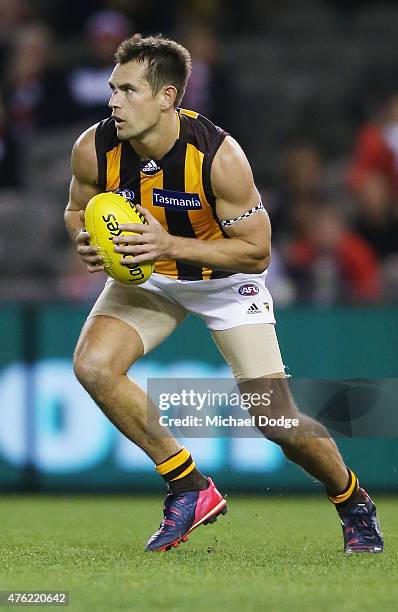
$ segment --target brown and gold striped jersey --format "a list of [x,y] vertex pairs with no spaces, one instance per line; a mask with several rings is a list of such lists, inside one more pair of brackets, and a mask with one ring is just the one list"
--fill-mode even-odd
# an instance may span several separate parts
[[[210,240],[226,238],[218,221],[215,208],[215,199],[211,186],[210,175],[212,162],[217,151],[227,134],[206,118],[195,112],[177,108],[179,120],[179,132],[177,140],[169,152],[161,160],[141,160],[128,141],[118,141],[113,117],[100,122],[96,130],[95,140],[98,163],[98,185],[101,191],[120,190],[128,190],[130,200],[148,209],[170,234],[183,237]],[[155,272],[180,280],[205,280],[229,276],[231,272],[210,269],[172,260],[160,260],[155,263]]]

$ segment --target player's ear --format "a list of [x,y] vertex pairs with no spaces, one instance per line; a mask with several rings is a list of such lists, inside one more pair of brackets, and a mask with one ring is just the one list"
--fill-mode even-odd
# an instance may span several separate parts
[[162,110],[166,110],[171,107],[174,107],[177,94],[176,88],[172,85],[167,85],[162,88],[161,93],[161,106]]

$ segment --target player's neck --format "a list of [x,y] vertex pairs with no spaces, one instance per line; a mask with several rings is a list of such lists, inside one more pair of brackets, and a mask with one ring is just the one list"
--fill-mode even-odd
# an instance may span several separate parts
[[177,139],[179,134],[179,118],[177,112],[173,112],[161,116],[158,124],[152,129],[138,139],[131,139],[130,143],[141,159],[152,159],[159,160],[166,155],[173,146]]

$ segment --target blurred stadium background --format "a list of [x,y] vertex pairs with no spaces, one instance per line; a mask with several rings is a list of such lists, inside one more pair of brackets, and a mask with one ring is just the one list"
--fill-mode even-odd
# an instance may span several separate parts
[[[396,2],[303,0],[299,3],[288,0],[184,0],[84,0],[0,0],[0,324],[0,491],[136,491],[162,490],[149,459],[114,430],[74,379],[71,364],[72,351],[88,310],[100,291],[105,278],[85,272],[62,225],[70,175],[69,155],[73,142],[84,128],[107,115],[108,78],[116,45],[131,32],[164,33],[184,43],[193,55],[193,74],[182,106],[202,112],[237,138],[246,151],[273,224],[274,246],[268,284],[275,300],[280,342],[291,375],[309,378],[394,378],[397,374],[398,350],[398,7]],[[215,475],[220,487],[240,491],[318,491],[321,487],[285,460],[278,448],[262,440],[235,439],[195,439],[188,442],[201,468]],[[134,368],[134,375],[144,386],[147,377],[221,377],[229,374],[204,328],[196,320],[190,320],[167,342]],[[398,444],[395,439],[339,439],[344,456],[373,489],[397,492]]]

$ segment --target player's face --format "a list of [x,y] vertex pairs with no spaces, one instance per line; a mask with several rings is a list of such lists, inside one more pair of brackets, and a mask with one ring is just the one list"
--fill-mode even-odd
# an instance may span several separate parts
[[118,138],[122,140],[137,139],[142,137],[158,123],[161,111],[159,95],[154,96],[145,74],[146,65],[141,62],[131,61],[125,64],[117,64],[112,73],[109,82],[112,92],[109,105],[115,118],[115,122]]

